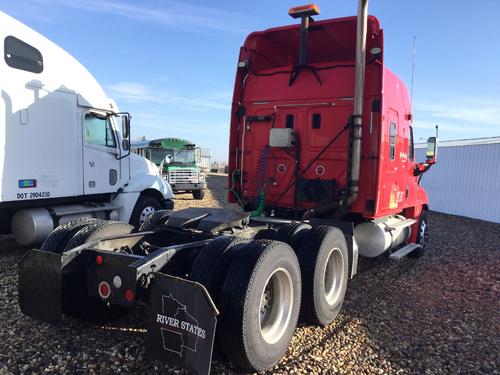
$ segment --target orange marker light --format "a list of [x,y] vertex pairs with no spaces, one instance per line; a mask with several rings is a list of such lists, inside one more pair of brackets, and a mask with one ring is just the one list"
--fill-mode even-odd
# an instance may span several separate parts
[[298,18],[308,16],[319,15],[320,11],[319,7],[315,4],[311,4],[307,5],[295,7],[290,8],[288,14],[293,18]]

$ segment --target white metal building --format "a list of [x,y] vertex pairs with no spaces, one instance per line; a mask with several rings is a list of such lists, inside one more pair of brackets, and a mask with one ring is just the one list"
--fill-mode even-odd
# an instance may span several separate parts
[[[428,172],[423,175],[421,183],[428,193],[430,210],[500,223],[500,137],[472,139],[449,141],[441,141],[438,148],[437,163]],[[425,144],[416,144],[416,160],[422,163],[425,159]]]
[[211,150],[207,148],[201,148],[199,165],[202,170],[206,172],[210,171],[211,164],[212,154]]

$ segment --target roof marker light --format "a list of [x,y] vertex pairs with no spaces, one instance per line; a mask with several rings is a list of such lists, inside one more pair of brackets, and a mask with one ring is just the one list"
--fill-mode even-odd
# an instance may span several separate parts
[[308,16],[319,15],[320,11],[319,7],[315,4],[309,4],[307,5],[294,7],[290,8],[288,14],[293,18],[298,18]]

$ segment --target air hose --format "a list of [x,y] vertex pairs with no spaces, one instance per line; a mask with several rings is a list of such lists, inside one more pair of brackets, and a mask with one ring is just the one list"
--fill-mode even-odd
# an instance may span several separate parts
[[[249,212],[251,217],[258,217],[264,212],[265,208],[265,181],[266,161],[268,157],[270,150],[269,145],[265,145],[262,149],[258,164],[257,177],[254,181],[255,185],[254,187],[256,191],[259,191],[259,194],[256,200],[257,208],[253,211]],[[238,193],[235,188],[237,175],[242,172],[238,169],[236,169],[232,172],[231,179],[231,187],[229,190],[235,197],[241,209],[244,210],[244,206]]]
[[265,192],[263,189],[259,194],[259,202],[258,206],[256,210],[250,212],[250,216],[253,217],[257,217],[259,216],[264,212],[265,208]]
[[[264,212],[265,208],[265,192],[263,188],[259,194],[258,201],[258,205],[256,209],[256,210],[250,212],[250,216],[253,217],[257,217],[259,216]],[[235,190],[235,186],[237,175],[240,171],[237,169],[235,169],[232,174],[231,178],[232,184],[231,188],[229,190],[235,197],[237,200],[238,204],[243,211],[243,204],[239,195]]]
[[235,189],[236,179],[238,173],[240,173],[240,171],[239,169],[235,169],[232,174],[231,178],[232,184],[231,189],[230,187],[229,192],[233,193],[233,194],[237,200],[237,202],[241,209],[243,209],[243,204],[238,194]]

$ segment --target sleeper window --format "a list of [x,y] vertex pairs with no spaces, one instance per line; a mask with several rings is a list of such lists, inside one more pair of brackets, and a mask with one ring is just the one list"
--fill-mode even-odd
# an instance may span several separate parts
[[7,65],[12,68],[23,70],[34,73],[41,73],[43,70],[43,57],[39,50],[23,41],[12,36],[7,36],[4,40],[4,59]]
[[106,147],[111,147],[116,148],[116,143],[112,127],[110,122],[108,118],[97,117],[91,114],[87,114],[85,117],[85,141],[86,143],[98,145]]
[[312,117],[312,129],[320,129],[321,127],[321,114],[317,113],[314,113]]
[[413,161],[414,159],[414,146],[413,133],[413,129],[410,125],[409,130],[410,128],[409,141],[409,160]]
[[391,122],[390,125],[390,131],[389,138],[390,136],[389,143],[389,154],[390,160],[394,160],[395,156],[396,140],[396,124],[393,122]]

